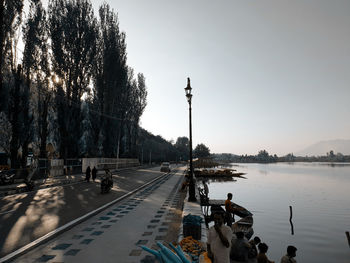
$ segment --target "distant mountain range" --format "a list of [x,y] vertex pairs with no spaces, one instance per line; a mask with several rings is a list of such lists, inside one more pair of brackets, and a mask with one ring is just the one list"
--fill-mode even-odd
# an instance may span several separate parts
[[294,153],[294,156],[324,156],[332,150],[333,150],[334,154],[341,153],[345,155],[350,155],[350,140],[337,139],[335,140],[321,141],[312,145],[308,147],[303,150]]

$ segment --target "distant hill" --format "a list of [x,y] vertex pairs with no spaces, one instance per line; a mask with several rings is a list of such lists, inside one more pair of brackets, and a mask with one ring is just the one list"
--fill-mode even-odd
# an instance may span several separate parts
[[345,155],[350,155],[350,140],[337,139],[335,140],[321,141],[308,147],[301,151],[294,153],[295,156],[324,156],[332,150],[333,150],[334,154],[341,153]]

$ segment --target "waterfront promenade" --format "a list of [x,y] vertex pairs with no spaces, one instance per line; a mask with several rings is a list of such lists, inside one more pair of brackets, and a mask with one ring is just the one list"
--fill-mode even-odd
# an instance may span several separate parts
[[[168,233],[175,228],[169,226],[174,222],[174,217],[178,216],[175,211],[181,199],[179,190],[183,179],[184,168],[179,168],[175,171],[164,175],[157,180],[144,188],[127,197],[117,202],[98,214],[95,215],[65,232],[16,258],[12,262],[81,262],[139,262],[143,259],[150,259],[149,254],[140,249],[139,245],[145,245],[149,247],[153,247],[157,241],[176,241],[179,229],[177,227],[177,233]],[[173,240],[169,240],[169,236],[172,236]]]

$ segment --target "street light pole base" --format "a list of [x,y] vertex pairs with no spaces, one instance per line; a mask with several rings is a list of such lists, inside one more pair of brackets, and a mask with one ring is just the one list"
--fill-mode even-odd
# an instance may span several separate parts
[[188,201],[189,202],[197,202],[197,201],[196,197],[193,197],[189,196]]
[[191,202],[195,202],[197,201],[195,193],[195,184],[193,178],[191,178],[189,182],[189,194],[188,201]]

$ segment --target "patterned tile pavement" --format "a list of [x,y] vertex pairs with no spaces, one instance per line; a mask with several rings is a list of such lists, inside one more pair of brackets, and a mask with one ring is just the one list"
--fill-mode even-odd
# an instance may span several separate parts
[[115,204],[99,214],[76,226],[47,243],[40,246],[13,261],[22,263],[31,262],[82,262],[86,263],[91,262],[118,262],[122,263],[153,262],[152,256],[140,248],[140,245],[145,245],[152,248],[156,248],[156,241],[163,241],[168,229],[168,224],[172,221],[173,212],[179,199],[179,195],[178,191],[181,185],[183,178],[183,169],[175,173],[167,174],[159,180],[120,202]]

